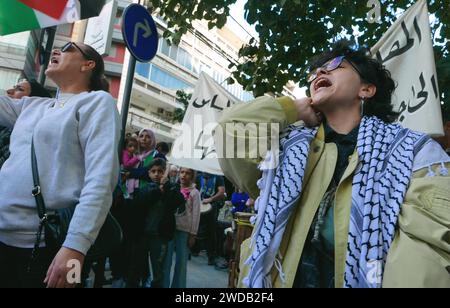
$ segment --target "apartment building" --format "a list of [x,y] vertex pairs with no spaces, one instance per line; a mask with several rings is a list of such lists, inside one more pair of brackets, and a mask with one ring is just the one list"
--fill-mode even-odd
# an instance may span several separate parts
[[[179,124],[172,119],[174,111],[183,106],[177,101],[176,91],[181,90],[192,92],[201,72],[206,72],[238,99],[242,101],[247,101],[253,98],[251,93],[244,91],[239,84],[227,85],[226,80],[231,74],[228,68],[230,60],[237,61],[239,49],[249,38],[233,31],[226,26],[222,29],[215,29],[209,30],[206,23],[196,22],[193,30],[186,34],[178,46],[171,46],[161,37],[167,26],[166,22],[158,16],[154,16],[160,38],[157,56],[149,63],[137,63],[136,68],[127,125],[127,132],[133,132],[145,128],[151,128],[155,133],[157,140],[172,143],[179,133]],[[24,72],[30,78],[37,78],[39,74],[39,51],[37,44],[40,30],[16,34],[10,36],[0,37],[0,78],[0,89],[6,89],[17,81],[20,74]],[[112,44],[109,54],[105,59],[106,75],[110,82],[110,92],[116,99],[118,98],[126,47],[121,32],[121,22],[123,11],[132,1],[118,0],[118,5],[112,37]],[[57,29],[54,46],[59,48],[69,41],[83,41],[86,28],[86,20],[73,24],[59,25]],[[51,89],[56,90],[55,86],[50,80],[46,80],[46,86]]]

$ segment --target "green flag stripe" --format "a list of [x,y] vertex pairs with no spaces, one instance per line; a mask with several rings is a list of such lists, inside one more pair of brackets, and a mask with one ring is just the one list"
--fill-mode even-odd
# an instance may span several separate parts
[[16,0],[0,0],[0,35],[4,35],[39,28],[40,26],[35,14],[34,10],[22,3]]

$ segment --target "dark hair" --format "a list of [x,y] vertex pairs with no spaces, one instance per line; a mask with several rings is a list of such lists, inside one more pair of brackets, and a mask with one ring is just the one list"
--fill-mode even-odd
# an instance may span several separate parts
[[137,139],[133,137],[127,137],[125,140],[125,147],[128,147],[128,144],[131,143],[136,143],[137,146],[139,144]]
[[345,59],[353,64],[358,68],[362,82],[376,85],[376,94],[371,98],[367,99],[364,105],[364,116],[375,116],[388,123],[394,122],[399,114],[393,110],[392,99],[392,95],[396,87],[395,83],[391,76],[390,72],[377,60],[370,57],[370,51],[365,48],[359,48],[355,49],[351,47],[351,43],[345,40],[341,40],[333,45],[331,50],[313,58],[310,64],[311,70],[321,67],[328,61],[339,56],[345,56]]
[[89,58],[89,60],[94,61],[96,65],[92,72],[89,87],[91,91],[97,91],[102,90],[108,92],[109,90],[109,83],[106,79],[104,75],[105,67],[103,59],[101,55],[92,47],[88,45],[84,44],[77,44]]
[[166,161],[162,159],[158,158],[156,158],[150,163],[149,168],[149,170],[156,166],[156,167],[160,167],[165,170],[167,165],[166,166]]
[[164,153],[168,153],[170,151],[169,146],[168,144],[164,142],[161,142],[156,145],[156,149],[160,148],[160,152]]
[[190,170],[192,174],[193,180],[194,182],[197,176],[197,171],[193,169],[185,167],[182,167],[179,169],[180,173],[182,169]]
[[30,97],[46,97],[50,98],[52,97],[49,91],[48,91],[39,83],[34,79],[29,79],[31,80],[27,80],[30,85],[31,89]]

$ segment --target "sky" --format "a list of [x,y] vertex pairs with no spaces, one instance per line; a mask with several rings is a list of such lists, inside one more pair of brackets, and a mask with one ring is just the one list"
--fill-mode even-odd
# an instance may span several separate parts
[[[258,34],[255,29],[252,25],[248,24],[244,17],[244,6],[247,0],[238,0],[235,4],[230,7],[230,14],[233,18],[228,17],[228,21],[227,25],[236,33],[241,37],[246,38],[247,42],[251,37],[258,38]],[[301,88],[297,86],[293,93],[295,97],[300,98],[306,96],[306,88]],[[250,35],[247,33],[249,31]]]
[[[258,38],[258,34],[253,26],[248,24],[244,17],[244,6],[247,0],[238,0],[235,4],[230,7],[230,14],[235,20],[229,17],[227,25],[236,33],[247,41],[252,37]],[[294,91],[294,95],[298,98],[306,96],[306,88],[302,88],[298,87]],[[360,33],[358,28],[354,26],[354,35],[358,36]],[[435,16],[431,14],[430,18],[430,22],[432,25],[435,21]],[[405,10],[398,10],[396,15],[400,16]],[[251,34],[250,36],[247,32]]]
[[247,1],[245,0],[238,0],[235,4],[230,7],[230,14],[233,18],[228,17],[228,26],[240,36],[244,38],[250,38],[250,35],[246,32],[249,32],[253,37],[258,38],[258,34],[253,26],[248,24],[244,17],[244,6]]

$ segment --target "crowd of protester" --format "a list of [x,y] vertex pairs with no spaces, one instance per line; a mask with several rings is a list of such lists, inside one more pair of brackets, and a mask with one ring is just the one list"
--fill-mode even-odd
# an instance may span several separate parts
[[[227,268],[228,261],[224,261],[226,254],[224,247],[225,241],[224,231],[231,226],[231,220],[219,221],[219,213],[224,207],[227,197],[224,177],[167,164],[166,156],[169,151],[169,144],[162,142],[157,143],[153,132],[147,128],[133,134],[128,134],[122,152],[120,179],[114,197],[113,213],[122,226],[124,233],[123,247],[110,258],[114,287],[162,287],[185,288],[187,281],[187,265],[190,258],[198,256],[201,251],[206,251],[209,265],[222,269]],[[247,194],[237,190],[231,194],[232,213],[251,211],[247,206],[249,198]]]
[[[119,156],[117,150],[120,131],[119,115],[104,76],[104,64],[101,56],[89,45],[70,43],[52,52],[52,59],[46,74],[57,84],[59,91],[55,98],[35,80],[22,80],[0,98],[0,287],[74,287],[66,280],[67,270],[64,265],[70,260],[77,260],[84,266],[80,287],[87,287],[93,269],[97,288],[107,284],[105,273],[108,263],[112,277],[111,286],[118,288],[186,288],[188,261],[205,251],[208,265],[227,271],[233,254],[234,220],[238,212],[255,213],[253,198],[267,192],[267,212],[277,207],[278,198],[289,200],[291,192],[288,184],[274,192],[264,187],[264,181],[257,182],[257,171],[254,161],[221,159],[221,166],[227,176],[241,187],[235,187],[222,176],[168,164],[170,144],[159,142],[150,128],[128,135]],[[309,287],[341,285],[335,276],[334,211],[330,211],[341,192],[338,188],[356,145],[359,123],[398,130],[399,138],[403,135],[399,127],[389,124],[392,109],[371,109],[369,102],[380,103],[376,100],[384,93],[389,99],[382,103],[389,107],[393,83],[388,73],[377,63],[358,52],[344,47],[321,57],[310,77],[312,84],[324,76],[346,78],[350,81],[340,85],[343,89],[349,84],[358,84],[356,88],[342,91],[343,100],[351,100],[352,128],[343,130],[346,134],[337,133],[328,123],[338,118],[334,112],[334,96],[322,98],[322,113],[315,112],[310,98],[293,101],[287,98],[263,100],[231,108],[221,122],[252,121],[257,109],[284,124],[302,120],[309,126],[321,126],[319,133],[302,128],[290,133],[301,143],[305,143],[309,133],[317,134],[317,144],[337,144],[336,160],[338,164],[334,173],[326,174],[331,182],[322,193],[322,199],[313,200],[320,211],[311,210],[309,225],[300,223],[292,224],[286,230],[288,215],[281,211],[274,211],[274,217],[285,228],[270,231],[270,220],[259,219],[260,228],[256,228],[256,240],[269,239],[272,252],[259,251],[257,246],[246,247],[244,254],[257,256],[262,260],[268,254],[274,265],[278,260],[276,256],[282,237],[285,241],[298,228],[308,228],[300,232],[306,244],[302,251],[295,245],[282,246],[290,257],[301,261],[282,265],[297,274],[289,276],[290,286]],[[448,180],[448,158],[436,144],[424,136],[406,131],[422,148],[408,150],[412,155],[420,150],[424,153],[419,159],[434,152],[440,156],[417,169],[412,164],[403,170],[407,179],[434,180],[436,187]],[[31,195],[33,186],[33,197],[43,196],[48,210],[57,210],[76,204],[65,242],[57,249],[50,249],[40,236],[46,219]],[[98,236],[110,208],[123,233],[123,242],[110,255],[94,260],[84,258]],[[272,286],[271,275],[276,267],[283,278],[283,269],[275,266],[266,269],[268,263],[255,262],[242,271],[240,285],[253,287]],[[307,183],[305,197],[297,195],[303,207],[311,206],[315,193],[307,193],[320,186],[323,177],[316,175]],[[280,167],[286,182],[294,175],[301,181],[308,170],[292,170],[285,164]],[[445,118],[445,136],[438,140],[448,154],[450,147],[450,122]],[[358,187],[359,183],[349,183],[346,205],[350,205],[352,184]],[[317,158],[324,173],[329,160]],[[289,158],[303,166],[303,160],[293,153]],[[231,170],[250,170],[251,166],[254,172],[245,175]],[[378,245],[360,238],[358,245]],[[359,287],[359,274],[349,275]],[[313,96],[321,98],[318,88],[312,88]],[[39,172],[40,184],[33,183],[35,173]],[[358,199],[361,205],[375,203]],[[295,216],[297,222],[303,222],[304,216]],[[372,188],[369,184],[363,183],[368,193]],[[388,162],[396,168],[401,162]],[[428,172],[417,172],[428,165]],[[402,267],[390,259],[396,265],[389,267],[396,269]],[[340,246],[345,254],[345,239]],[[428,223],[431,217],[419,217]],[[38,171],[34,167],[33,159],[37,160]],[[386,135],[386,145],[393,142]],[[409,196],[406,186],[402,194]],[[317,146],[311,151],[318,152],[321,148]],[[368,132],[367,143],[373,137]],[[258,275],[264,269],[266,277]],[[287,282],[275,280],[276,285]],[[293,209],[292,201],[286,208]],[[366,264],[359,260],[354,265]],[[358,225],[352,231],[359,232]],[[324,115],[327,121],[321,124]]]

